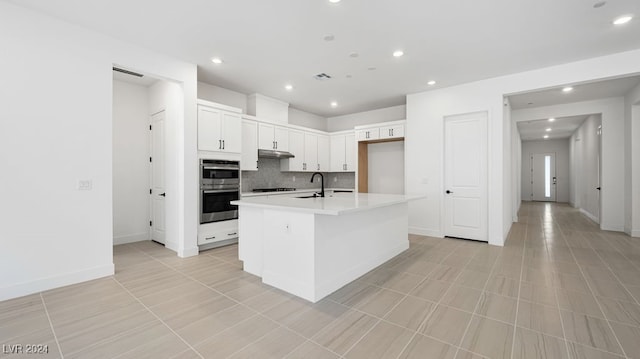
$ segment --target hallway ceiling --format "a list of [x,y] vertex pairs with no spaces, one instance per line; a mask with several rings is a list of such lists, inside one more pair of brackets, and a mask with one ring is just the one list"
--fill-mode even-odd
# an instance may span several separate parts
[[[186,0],[180,1],[126,0],[7,0],[12,2],[197,65],[201,81],[244,93],[261,93],[290,103],[292,107],[324,116],[335,116],[405,103],[407,94],[635,49],[639,48],[640,18],[640,0],[610,0],[602,7],[594,8],[595,0],[487,0],[483,1],[349,0],[333,3],[326,0],[253,0],[219,1]],[[613,19],[624,14],[636,14],[636,18],[624,26],[613,26]],[[320,73],[330,74],[331,80],[317,81],[313,76]],[[220,57],[224,63],[215,66],[211,61],[213,57]],[[391,56],[395,50],[404,50],[404,57]],[[285,84],[292,84],[293,91],[284,90]],[[438,82],[433,86],[426,85],[431,79]],[[329,107],[332,101],[339,102],[336,108]]]
[[526,93],[517,95],[508,96],[512,110],[524,109],[544,106],[548,106],[607,98],[624,96],[631,90],[640,84],[640,75],[632,76],[581,84],[567,84],[573,86],[573,91],[566,93],[563,92],[561,87]]
[[[532,140],[544,140],[543,136],[548,135],[550,140],[557,139],[568,138],[579,128],[589,115],[582,115],[580,116],[557,117],[553,123],[545,119],[518,122],[517,125],[518,130],[523,141]],[[548,132],[545,129],[552,128],[552,131]]]

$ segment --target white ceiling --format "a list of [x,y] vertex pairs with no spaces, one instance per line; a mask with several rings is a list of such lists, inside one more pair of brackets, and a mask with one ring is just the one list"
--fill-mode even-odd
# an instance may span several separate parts
[[[261,93],[290,103],[294,107],[324,116],[333,116],[402,104],[406,94],[428,90],[427,80],[438,80],[437,88],[639,48],[640,17],[622,27],[615,27],[610,23],[614,17],[629,13],[640,15],[640,0],[609,0],[605,6],[594,9],[595,0],[486,0],[482,1],[366,0],[344,0],[336,5],[324,0],[246,0],[224,1],[185,0],[179,1],[127,0],[8,0],[16,4],[35,9],[129,42],[199,65],[199,80],[245,93]],[[323,83],[311,77],[321,71],[334,78]],[[395,58],[390,55],[397,49],[405,50],[405,57]],[[217,67],[209,59],[220,56],[225,62]],[[291,83],[296,88],[290,93],[284,90],[285,83]],[[340,104],[335,110],[328,106],[333,99]],[[328,42],[322,39],[330,33],[336,40]],[[360,53],[358,58],[349,57],[350,52]]]
[[[579,115],[581,116],[558,117],[552,122],[548,121],[548,119],[539,119],[535,120],[518,122],[517,127],[522,140],[543,140],[544,134],[549,135],[549,139],[560,139],[570,137],[582,124],[589,115]],[[548,132],[545,130],[550,127],[552,131]]]
[[536,107],[556,105],[575,102],[587,101],[604,98],[624,96],[626,94],[640,83],[640,76],[632,76],[627,77],[582,84],[567,84],[575,89],[568,93],[562,92],[562,87],[527,93],[509,96],[511,108],[515,110]]

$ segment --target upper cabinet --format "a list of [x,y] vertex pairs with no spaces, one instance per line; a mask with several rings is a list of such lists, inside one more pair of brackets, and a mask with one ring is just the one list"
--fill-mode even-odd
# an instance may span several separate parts
[[261,149],[270,150],[289,151],[289,142],[288,138],[289,134],[289,130],[287,128],[267,123],[259,123],[258,130],[258,148]]
[[242,153],[240,165],[242,171],[258,171],[258,122],[244,119],[242,121]]
[[326,172],[330,170],[329,136],[324,135],[311,132],[307,132],[291,129],[289,131],[289,151],[296,157],[281,160],[281,170],[292,172],[314,172],[319,171]]
[[396,121],[364,126],[357,126],[356,130],[357,142],[369,142],[393,140],[400,140],[404,138],[404,129],[406,121],[402,120],[403,121]]
[[338,134],[330,136],[330,172],[355,172],[355,147],[356,149],[355,135],[353,134]]
[[205,101],[199,101],[198,108],[198,150],[205,151],[233,153],[240,154],[242,150],[241,141],[242,134],[240,110],[226,106],[209,103]]

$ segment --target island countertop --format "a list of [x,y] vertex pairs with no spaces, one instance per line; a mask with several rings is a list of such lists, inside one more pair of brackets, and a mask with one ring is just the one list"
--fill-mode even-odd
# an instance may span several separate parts
[[317,197],[318,198],[274,197],[257,197],[247,198],[230,202],[235,205],[271,209],[276,209],[306,213],[311,213],[327,215],[338,215],[369,210],[375,208],[383,207],[419,199],[427,197],[423,195],[406,195],[384,194],[362,193],[336,193],[323,198]]

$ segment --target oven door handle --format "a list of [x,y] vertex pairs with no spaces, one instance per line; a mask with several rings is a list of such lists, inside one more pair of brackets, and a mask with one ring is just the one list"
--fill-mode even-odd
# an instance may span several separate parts
[[233,189],[231,190],[202,190],[202,192],[206,194],[221,193],[228,193],[239,192],[239,190],[237,189]]
[[211,166],[203,166],[202,168],[206,170],[239,170],[239,167],[237,166],[229,167]]

